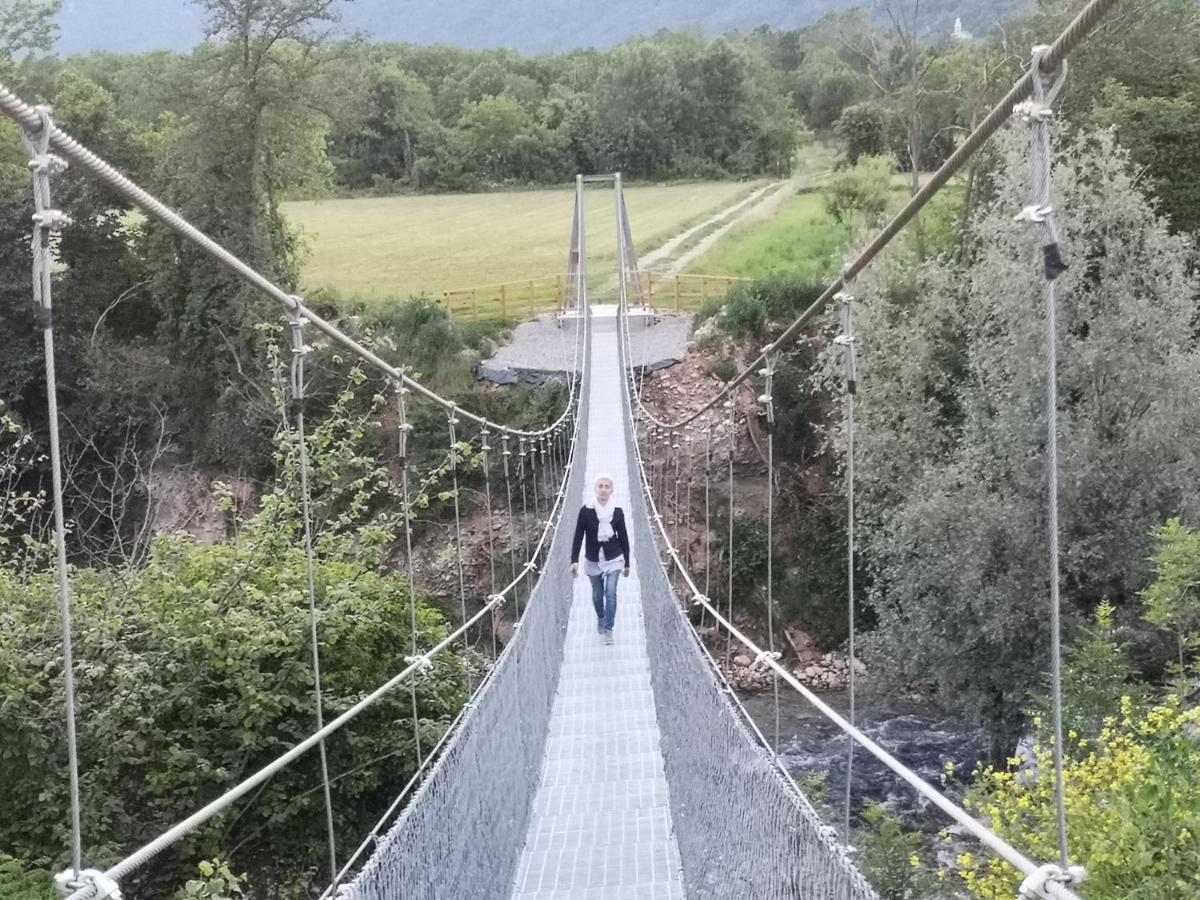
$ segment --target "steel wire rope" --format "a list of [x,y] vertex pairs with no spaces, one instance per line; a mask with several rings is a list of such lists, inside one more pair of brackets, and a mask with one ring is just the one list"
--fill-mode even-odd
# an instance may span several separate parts
[[[31,112],[31,118],[20,122],[22,143],[30,158],[34,212],[30,246],[32,293],[35,323],[42,330],[52,485],[55,554],[61,637],[63,652],[64,709],[68,768],[68,826],[70,835],[71,879],[78,879],[83,871],[80,780],[70,581],[66,548],[66,533],[53,322],[53,235],[71,221],[66,215],[52,206],[51,177],[67,169],[65,162],[49,152],[54,127],[49,107],[39,107]],[[4,97],[4,89],[0,85],[0,103]]]
[[1042,298],[1045,311],[1046,383],[1045,407],[1047,422],[1046,470],[1048,519],[1047,528],[1049,570],[1052,709],[1054,738],[1053,755],[1055,778],[1056,827],[1062,869],[1070,871],[1065,790],[1060,586],[1058,454],[1057,317],[1056,279],[1067,267],[1062,258],[1051,198],[1053,155],[1050,123],[1053,113],[1051,105],[1061,89],[1066,77],[1066,60],[1062,61],[1057,80],[1047,89],[1042,59],[1048,47],[1033,47],[1030,70],[1034,74],[1032,95],[1026,118],[1031,126],[1030,154],[1031,160],[1031,204],[1017,217],[1034,224],[1041,233],[1042,265]]
[[[489,441],[491,431],[485,427],[481,432],[481,466],[483,470],[485,489],[485,500],[487,507],[487,535],[488,557],[490,577],[490,594],[496,594],[496,566],[494,548],[494,521],[490,474],[490,454],[491,448]],[[496,629],[498,624],[498,611],[494,611],[491,627],[491,635],[493,666],[497,660],[498,652]]]
[[[418,636],[418,622],[416,606],[416,587],[413,554],[412,525],[413,512],[411,508],[409,481],[408,440],[413,427],[407,420],[407,396],[410,390],[399,380],[393,382],[397,408],[398,462],[400,470],[404,537],[406,585],[410,617],[411,661],[419,657]],[[419,713],[416,680],[412,678],[409,682],[410,689],[415,751],[418,768],[423,764]]]
[[518,470],[517,475],[521,490],[522,514],[522,530],[526,551],[526,559],[530,557],[529,530],[529,522],[526,483],[525,464],[526,455],[525,438],[521,437],[519,441],[518,460]]
[[[459,445],[456,428],[460,421],[455,414],[455,408],[451,407],[447,417],[450,453],[449,462],[452,479],[452,489],[454,520],[454,541],[456,568],[461,617],[464,623],[467,619],[466,595],[462,543],[458,470],[459,454]],[[473,694],[471,671],[471,646],[465,629],[463,639],[463,659],[464,675],[468,697]]]
[[[758,398],[765,408],[767,422],[766,433],[767,452],[766,503],[767,508],[766,527],[766,589],[767,611],[768,650],[774,660],[781,656],[775,649],[773,568],[774,546],[774,494],[775,490],[774,435],[776,422],[773,395],[774,375],[777,362],[777,354],[772,354],[768,357],[766,367],[760,373],[765,377],[765,393]],[[774,728],[773,754],[777,756],[780,736],[779,678],[777,670],[772,669]]]
[[[1008,119],[1016,106],[1032,94],[1036,71],[1030,69],[1011,88],[927,181],[854,259],[846,265],[843,277],[839,277],[738,375],[702,405],[683,418],[672,422],[666,422],[646,412],[654,422],[673,428],[683,427],[711,409],[765,363],[769,354],[779,350],[796,339],[802,329],[816,318],[845,286],[844,279],[857,277]],[[1056,72],[1061,62],[1092,32],[1103,18],[1120,0],[1091,0],[1040,57],[1040,72]]]
[[[820,699],[781,664],[771,651],[763,649],[721,614],[720,610],[699,590],[689,573],[684,572],[683,577],[687,588],[691,591],[694,604],[705,607],[719,625],[771,669],[819,712],[910,786],[982,843],[1027,877],[1023,890],[1036,889],[1030,896],[1051,898],[1055,900],[1082,900],[1065,881],[1070,877],[1056,866],[1038,866],[1021,852],[954,803]],[[663,541],[670,547],[670,535],[648,479],[645,463],[635,441],[636,463],[651,520]]]
[[[848,691],[848,721],[853,727],[856,723],[856,669],[857,663],[855,643],[856,636],[854,571],[855,559],[855,446],[854,406],[857,387],[855,340],[853,326],[853,298],[848,290],[839,295],[842,331],[836,341],[844,346],[845,387],[844,392],[846,447],[847,549]],[[850,847],[851,825],[851,808],[855,743],[848,739],[843,832],[845,846]]]
[[[727,603],[730,622],[733,620],[734,590],[734,543],[735,497],[734,462],[736,451],[736,397],[732,395],[724,402],[729,411],[728,492],[728,518],[727,553],[728,557],[727,572],[728,576],[727,595]],[[726,648],[726,666],[732,666],[732,635],[728,633]]]
[[[310,466],[305,425],[305,405],[307,397],[305,370],[305,358],[310,348],[306,345],[303,332],[307,320],[297,315],[290,320],[292,355],[289,374],[290,406],[295,418],[298,464],[300,479],[303,542],[304,546],[311,664],[313,676],[313,701],[317,732],[324,728],[323,693],[315,579],[315,558],[312,533],[312,509],[309,475]],[[336,840],[326,746],[324,740],[318,743],[319,765],[322,781],[331,879],[336,880],[338,870]]]
[[[510,458],[512,453],[508,445],[509,437],[506,433],[501,435],[503,472],[507,498],[507,510],[509,526],[508,543],[512,578],[516,578],[516,555],[515,522],[513,510],[512,488],[510,473]],[[515,603],[514,618],[519,621],[520,617],[520,603],[519,596],[514,598]]]

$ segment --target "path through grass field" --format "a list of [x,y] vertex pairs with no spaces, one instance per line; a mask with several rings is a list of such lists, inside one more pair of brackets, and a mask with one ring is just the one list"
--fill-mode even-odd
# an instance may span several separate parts
[[[304,289],[331,288],[344,297],[369,300],[443,291],[565,273],[574,198],[573,188],[461,195],[437,195],[294,202],[284,205],[288,220],[301,228],[311,253],[302,273]],[[703,182],[660,186],[628,185],[625,190],[635,245],[641,253],[653,249],[693,223],[749,194],[763,182]],[[594,186],[587,190],[588,254],[593,278],[614,265],[616,244],[613,190]]]

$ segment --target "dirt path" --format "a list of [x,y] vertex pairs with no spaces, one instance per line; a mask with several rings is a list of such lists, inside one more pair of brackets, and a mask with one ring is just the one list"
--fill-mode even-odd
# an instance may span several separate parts
[[[776,202],[785,193],[783,189],[791,182],[772,183],[756,190],[748,196],[715,214],[704,221],[684,231],[657,248],[639,258],[639,267],[645,270],[653,268],[668,274],[675,274],[696,257],[709,248],[734,225],[750,213],[764,207],[766,203]],[[699,243],[689,246],[698,237]]]
[[679,274],[694,260],[704,255],[723,237],[733,228],[751,216],[772,213],[790,193],[787,189],[790,183],[784,182],[765,189],[755,198],[756,202],[735,213],[736,207],[732,207],[727,212],[732,214],[716,228],[706,235],[695,245],[673,260],[666,274]]

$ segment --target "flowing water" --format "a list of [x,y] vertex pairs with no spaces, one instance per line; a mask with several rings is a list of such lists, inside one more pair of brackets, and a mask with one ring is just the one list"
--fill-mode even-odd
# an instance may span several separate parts
[[[982,735],[976,726],[944,715],[934,707],[907,700],[858,697],[856,704],[856,723],[861,731],[935,787],[943,789],[942,777],[950,761],[963,778],[967,778],[986,751]],[[840,811],[844,797],[849,739],[806,700],[783,685],[780,691],[780,719],[778,752],[787,769],[798,781],[817,772],[826,774],[830,805]],[[855,747],[851,805],[856,814],[865,806],[881,802],[894,814],[902,816],[910,827],[933,831],[948,823],[943,814],[861,747]],[[743,697],[745,707],[769,741],[775,733],[773,695],[769,692]],[[844,716],[849,705],[847,692],[822,693],[821,698]]]

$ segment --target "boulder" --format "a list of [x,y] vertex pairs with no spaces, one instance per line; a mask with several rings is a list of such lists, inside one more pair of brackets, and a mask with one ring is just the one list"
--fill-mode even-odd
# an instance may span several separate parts
[[745,655],[741,655],[739,654],[732,659],[735,666],[742,667],[749,667],[752,661],[751,658]]

